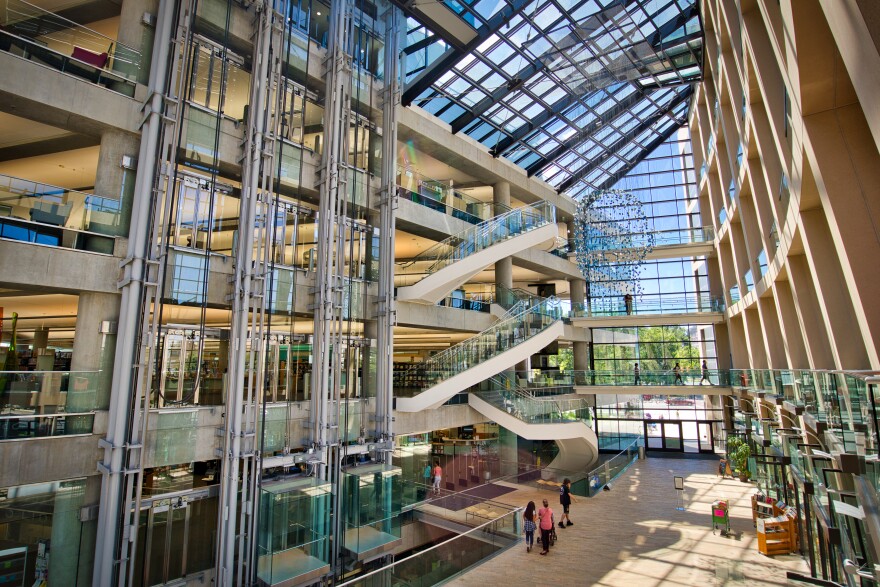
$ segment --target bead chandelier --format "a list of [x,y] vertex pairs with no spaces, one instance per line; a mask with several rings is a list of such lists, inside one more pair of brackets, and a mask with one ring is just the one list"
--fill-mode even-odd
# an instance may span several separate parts
[[641,294],[640,275],[641,267],[654,245],[654,233],[648,229],[648,220],[644,212],[642,202],[630,192],[617,190],[591,192],[578,201],[575,217],[574,244],[577,264],[588,282],[591,297],[619,296],[627,293],[635,295]]

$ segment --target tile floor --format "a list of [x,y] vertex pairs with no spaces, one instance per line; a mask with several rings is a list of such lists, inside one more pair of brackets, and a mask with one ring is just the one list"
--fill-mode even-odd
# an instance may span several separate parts
[[[809,572],[806,564],[797,554],[768,558],[758,553],[755,531],[752,523],[750,497],[755,490],[753,485],[717,476],[717,461],[661,458],[637,461],[610,489],[592,498],[581,498],[571,507],[572,527],[557,530],[559,539],[547,557],[540,556],[538,547],[527,553],[524,544],[508,550],[447,584],[453,587],[510,587],[546,585],[627,587],[716,586],[736,587],[786,585],[786,570]],[[496,500],[519,506],[533,499],[540,505],[540,499],[547,497],[558,518],[561,511],[556,492],[528,488],[503,495]],[[711,521],[711,503],[719,499],[729,499],[732,538],[713,532]],[[684,477],[684,510],[679,510],[673,476]]]

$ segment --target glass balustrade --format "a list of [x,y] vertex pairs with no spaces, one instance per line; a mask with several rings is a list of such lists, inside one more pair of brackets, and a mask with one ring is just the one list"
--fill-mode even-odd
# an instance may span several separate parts
[[411,285],[417,281],[473,254],[486,249],[503,241],[555,222],[555,206],[546,202],[542,202],[531,206],[517,208],[488,220],[450,237],[430,247],[411,260],[398,263],[395,279],[397,287]]
[[342,583],[339,587],[383,587],[387,585],[405,585],[415,587],[428,587],[442,583],[480,564],[486,559],[520,543],[522,507],[499,515],[482,523],[471,529],[410,556],[401,559],[347,582]]
[[91,433],[95,409],[106,408],[107,400],[105,375],[99,371],[0,371],[0,440]]
[[501,210],[492,202],[483,202],[451,187],[449,181],[441,181],[432,179],[413,171],[400,168],[398,172],[398,196],[402,198],[473,224],[478,224],[506,210]]
[[589,424],[591,419],[590,409],[591,405],[587,398],[538,397],[518,388],[505,389],[500,381],[495,390],[478,392],[479,397],[495,407],[528,424],[556,424],[583,421]]
[[519,304],[525,304],[529,308],[546,299],[521,288],[508,288],[504,286],[495,284],[494,302],[499,305],[508,310]]
[[[635,247],[651,245],[652,238],[654,247],[665,246],[683,245],[695,243],[712,242],[714,238],[714,227],[701,227],[653,231],[642,235],[636,234],[627,235],[626,243]],[[598,252],[620,249],[621,239],[620,235],[610,235],[606,237],[598,233],[590,236],[590,248]]]
[[22,0],[0,0],[0,49],[12,54],[104,86],[130,96],[134,95],[135,83],[138,79],[142,59],[138,51],[85,26]]
[[[621,451],[605,461],[600,465],[588,471],[575,471],[546,467],[542,471],[542,481],[553,480],[560,482],[566,478],[571,479],[571,491],[574,495],[584,497],[591,497],[602,491],[603,487],[611,482],[621,474],[637,459],[640,439],[632,442]],[[536,486],[546,488],[546,483],[539,482]]]
[[58,247],[70,248],[112,255],[116,236],[128,236],[127,210],[123,210],[123,202],[119,200],[0,174],[0,238]]
[[543,331],[552,324],[562,318],[563,312],[559,299],[550,298],[519,314],[501,321],[494,326],[431,357],[422,363],[417,377],[418,385],[405,389],[395,389],[397,397],[411,396],[440,382],[465,371],[506,351],[511,349]]
[[593,298],[584,304],[572,304],[571,318],[586,317],[597,317],[635,315],[677,314],[710,312],[715,313],[724,311],[725,307],[723,298],[704,293],[685,296],[644,296],[628,297],[624,295]]

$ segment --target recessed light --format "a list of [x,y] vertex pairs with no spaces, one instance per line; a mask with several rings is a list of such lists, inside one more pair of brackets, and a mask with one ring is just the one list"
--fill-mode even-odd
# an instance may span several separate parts
[[319,11],[317,11],[316,14],[317,16],[321,16],[323,14]]

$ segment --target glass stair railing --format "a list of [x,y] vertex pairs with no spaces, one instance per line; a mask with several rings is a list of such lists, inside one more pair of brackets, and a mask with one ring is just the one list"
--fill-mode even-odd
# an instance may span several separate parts
[[496,376],[489,380],[494,389],[476,392],[477,396],[498,409],[504,411],[527,424],[553,424],[583,421],[589,425],[591,421],[590,400],[586,397],[537,396],[524,389],[516,387],[507,388],[505,380]]
[[504,308],[509,310],[517,304],[524,302],[529,307],[533,306],[538,303],[547,299],[520,288],[509,288],[499,285],[495,285],[495,291],[494,302]]
[[[560,322],[563,316],[563,309],[560,301],[556,298],[548,298],[533,306],[497,323],[488,329],[431,357],[422,364],[422,368],[415,373],[408,371],[406,375],[410,382],[407,386],[395,386],[395,395],[399,398],[408,398],[415,397],[438,385],[475,367],[485,368],[486,362],[508,351],[533,340],[553,325]],[[473,377],[462,378],[460,386],[443,392],[444,397],[438,401],[446,401],[450,397],[474,384]],[[509,366],[502,366],[493,373],[487,373],[484,377],[494,375],[504,369],[511,367],[518,361],[523,359],[515,358]]]
[[459,261],[511,238],[522,235],[544,226],[555,223],[555,206],[546,202],[541,202],[534,205],[513,209],[467,229],[433,245],[414,258],[397,264],[396,281],[397,287],[411,286],[426,277],[435,274]]

